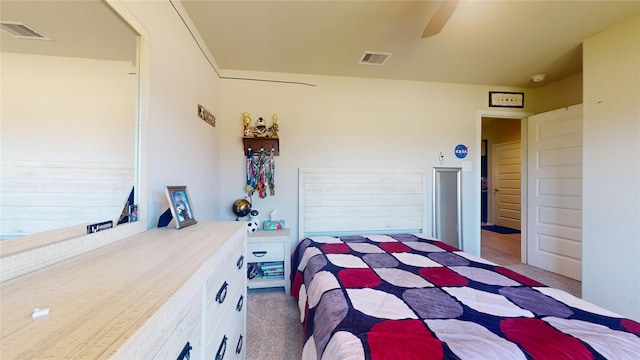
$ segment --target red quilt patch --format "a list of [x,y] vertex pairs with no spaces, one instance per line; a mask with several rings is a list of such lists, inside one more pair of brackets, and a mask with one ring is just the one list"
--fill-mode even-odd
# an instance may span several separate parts
[[375,272],[369,268],[357,268],[355,269],[346,269],[338,271],[338,278],[345,288],[373,288],[379,286],[381,282],[381,280]]
[[349,253],[351,250],[346,244],[342,243],[337,243],[333,244],[325,244],[320,247],[323,253],[328,254],[342,254]]
[[523,275],[517,273],[507,268],[496,266],[494,269],[496,272],[508,277],[526,286],[546,286],[546,285],[529,278]]
[[620,325],[629,331],[636,334],[636,335],[640,335],[640,323],[637,322],[629,319],[622,319],[620,323]]
[[430,282],[437,286],[465,286],[468,284],[468,280],[464,277],[449,269],[445,267],[430,267],[419,269],[419,274]]
[[402,243],[398,242],[384,242],[379,244],[379,247],[389,253],[410,252],[412,252],[412,249]]
[[517,343],[535,359],[545,360],[568,359],[592,359],[593,355],[583,343],[575,338],[559,331],[542,320],[533,318],[513,318],[500,321],[500,328],[508,339]]
[[380,322],[373,326],[368,334],[367,340],[370,348],[371,359],[376,360],[403,359],[401,360],[424,359],[439,359],[443,358],[444,353],[442,345],[440,341],[432,336],[425,326],[423,322],[419,320],[388,320]]

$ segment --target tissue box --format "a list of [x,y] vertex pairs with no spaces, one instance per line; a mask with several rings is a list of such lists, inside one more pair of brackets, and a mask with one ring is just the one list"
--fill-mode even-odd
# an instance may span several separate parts
[[285,221],[283,220],[273,220],[275,221],[269,220],[265,220],[263,223],[263,230],[277,230],[284,229],[285,227]]

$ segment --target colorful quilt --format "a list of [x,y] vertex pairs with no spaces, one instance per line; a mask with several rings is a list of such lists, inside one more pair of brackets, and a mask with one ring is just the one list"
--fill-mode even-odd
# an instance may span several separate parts
[[321,236],[304,239],[295,250],[292,261],[292,295],[298,299],[305,335],[302,359],[403,359],[640,359],[640,323],[621,317],[562,291],[554,289],[500,266],[419,234],[331,237]]

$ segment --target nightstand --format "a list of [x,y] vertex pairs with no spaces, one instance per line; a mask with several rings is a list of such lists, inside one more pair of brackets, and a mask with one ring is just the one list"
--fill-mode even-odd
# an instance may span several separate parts
[[249,233],[247,239],[247,256],[248,268],[255,276],[247,281],[248,288],[252,289],[256,288],[283,287],[288,295],[290,291],[290,252],[289,248],[290,230],[288,229],[270,231],[260,230],[254,233]]

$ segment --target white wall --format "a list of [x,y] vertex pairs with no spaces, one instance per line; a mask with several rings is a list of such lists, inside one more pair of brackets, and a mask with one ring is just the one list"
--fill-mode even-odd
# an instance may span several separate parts
[[234,219],[231,209],[233,201],[244,196],[245,171],[242,144],[242,112],[249,112],[254,121],[261,116],[270,122],[272,115],[277,112],[280,129],[280,156],[276,158],[276,196],[263,199],[253,196],[254,207],[260,209],[263,220],[273,208],[277,209],[293,232],[297,234],[297,170],[303,167],[426,168],[430,174],[432,167],[437,166],[440,152],[445,155],[445,166],[463,166],[463,161],[456,158],[453,152],[456,145],[464,144],[470,147],[469,155],[465,160],[472,168],[462,173],[463,231],[463,248],[472,253],[478,253],[480,221],[479,199],[480,187],[480,125],[478,121],[478,111],[488,109],[488,90],[518,90],[466,85],[340,77],[238,72],[229,72],[230,76],[307,82],[316,86],[235,80],[222,80],[221,153],[221,218]]
[[143,127],[143,167],[147,180],[147,221],[149,227],[155,227],[159,215],[169,207],[164,190],[168,185],[186,185],[191,198],[192,206],[196,220],[213,220],[219,218],[219,130],[206,123],[197,116],[197,105],[201,104],[220,119],[219,80],[211,65],[198,47],[176,10],[169,1],[144,1],[124,0],[123,4],[148,31],[149,63],[148,76],[148,120]]
[[640,15],[584,41],[584,124],[583,195],[583,298],[636,320],[640,320],[640,166],[637,153],[640,143]]
[[531,95],[528,100],[531,104],[532,111],[537,114],[565,107],[582,103],[583,99],[583,73],[578,73],[552,83],[531,90]]
[[137,82],[136,75],[128,75],[137,70],[129,62],[9,53],[2,52],[1,57],[2,63],[1,94],[2,160],[127,163],[133,163],[135,156],[135,121]]

